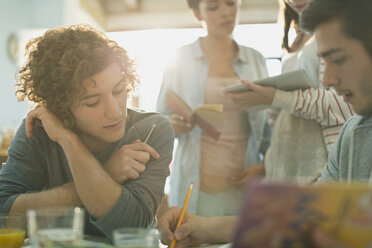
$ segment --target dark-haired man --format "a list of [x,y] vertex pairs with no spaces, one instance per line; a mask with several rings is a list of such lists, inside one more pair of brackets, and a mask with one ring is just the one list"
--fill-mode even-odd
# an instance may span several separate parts
[[318,53],[325,60],[324,85],[335,89],[339,95],[343,96],[346,102],[350,103],[358,115],[349,120],[344,126],[331,152],[327,163],[318,181],[334,180],[339,181],[372,181],[372,155],[371,151],[372,141],[372,29],[370,25],[372,21],[372,1],[368,0],[313,0],[302,14],[301,25],[306,31],[313,32],[317,41]]
[[[324,181],[332,180],[341,181],[347,180],[354,181],[372,181],[372,154],[371,149],[372,141],[372,29],[370,25],[372,21],[372,0],[313,0],[302,13],[300,26],[307,31],[315,34],[319,55],[324,59],[326,64],[323,84],[328,87],[332,87],[350,103],[358,115],[351,118],[344,126],[331,152],[327,163],[319,180]],[[175,233],[173,229],[181,210],[177,208],[171,208],[159,221],[159,225],[163,232],[163,241],[167,243],[176,238],[180,247],[191,244],[197,244],[208,242],[229,242],[231,238],[231,233],[238,217],[228,216],[206,218],[187,213],[183,224]],[[259,247],[260,241],[273,235],[273,224],[268,220],[247,234],[247,246],[254,247]],[[345,244],[340,244],[339,242],[320,230],[316,230],[311,237],[316,248],[346,248]],[[273,247],[281,247],[279,242],[274,242]]]

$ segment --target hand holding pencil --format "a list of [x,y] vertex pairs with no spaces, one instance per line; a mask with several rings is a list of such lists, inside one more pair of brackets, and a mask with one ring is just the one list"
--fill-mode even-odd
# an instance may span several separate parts
[[123,145],[111,156],[109,160],[104,166],[104,168],[117,183],[122,184],[125,180],[130,179],[135,179],[139,177],[141,173],[145,171],[147,164],[151,158],[156,159],[160,158],[159,153],[147,143],[153,133],[157,123],[153,123],[150,129],[146,133],[146,137],[144,141],[138,139],[130,144]]
[[[176,248],[180,248],[200,245],[204,243],[209,243],[215,241],[213,234],[211,234],[211,226],[214,227],[214,225],[211,221],[216,218],[211,218],[198,216],[186,210],[184,214],[183,220],[179,228],[175,229],[181,215],[182,209],[178,207],[170,207],[158,220],[158,224],[157,228],[161,230],[162,236],[161,240],[163,244],[168,245],[176,238]],[[215,233],[213,230],[212,228],[212,232]],[[224,242],[227,243],[228,241]]]
[[[193,183],[191,183],[188,190],[184,204],[182,209],[176,226],[176,230],[181,226],[187,207],[191,194],[193,187]],[[169,247],[171,248],[175,248],[174,247],[176,243],[176,241],[177,240],[173,239]]]

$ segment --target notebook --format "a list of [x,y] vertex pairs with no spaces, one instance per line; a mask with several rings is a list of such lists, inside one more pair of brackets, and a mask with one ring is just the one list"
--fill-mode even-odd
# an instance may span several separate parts
[[[245,197],[239,220],[233,238],[233,248],[252,247],[268,247],[271,242],[277,237],[281,237],[280,241],[281,247],[294,248],[311,247],[308,238],[306,234],[315,227],[319,227],[338,240],[353,248],[372,247],[372,188],[365,184],[345,185],[347,184],[330,183],[313,186],[300,186],[291,184],[275,183],[259,183],[255,182],[246,186]],[[262,243],[253,245],[257,241],[257,237],[269,229],[263,230],[262,226],[267,226],[268,220],[270,220],[270,225],[269,234],[260,239]]]
[[[291,91],[299,89],[315,88],[315,83],[311,79],[305,70],[301,69],[297,70],[275,76],[262,79],[254,81],[252,82],[264,86],[270,86],[285,91]],[[239,83],[239,84],[232,85],[225,88],[226,91],[234,94],[238,93],[242,93],[251,90],[243,84]],[[270,105],[256,105],[246,110],[249,111],[256,111],[263,110],[270,107]]]

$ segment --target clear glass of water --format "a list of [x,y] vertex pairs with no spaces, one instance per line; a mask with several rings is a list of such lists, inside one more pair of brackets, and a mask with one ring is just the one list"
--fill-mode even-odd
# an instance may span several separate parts
[[84,209],[78,208],[58,207],[60,208],[48,208],[33,210],[28,210],[27,213],[28,232],[31,243],[34,247],[46,248],[53,247],[64,247],[75,244],[82,240],[84,227]]
[[153,228],[122,228],[114,230],[113,235],[114,245],[119,248],[127,248],[131,247],[142,248],[158,248],[160,240],[160,233],[157,229]]

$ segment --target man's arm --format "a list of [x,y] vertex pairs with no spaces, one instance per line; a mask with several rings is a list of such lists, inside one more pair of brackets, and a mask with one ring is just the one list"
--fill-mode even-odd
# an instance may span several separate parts
[[152,159],[146,164],[146,168],[136,180],[131,180],[125,181],[122,187],[122,192],[118,200],[115,205],[104,217],[93,222],[98,228],[110,236],[113,229],[124,227],[134,227],[132,226],[148,227],[154,220],[155,215],[164,194],[164,188],[166,177],[169,176],[169,167],[172,157],[174,139],[174,135],[172,127],[168,120],[164,117],[158,114],[146,114],[147,116],[132,126],[127,132],[126,137],[130,140],[137,139],[139,136],[141,140],[145,138],[151,128],[152,124],[156,123],[157,125],[147,143],[153,147],[161,156],[157,159]]
[[77,192],[83,204],[89,213],[95,218],[100,218],[110,211],[118,200],[122,190],[121,185],[114,180],[104,169],[99,162],[91,153],[76,134],[70,131],[65,133],[58,141],[65,153],[68,161]]
[[[35,159],[35,152],[31,152],[23,156],[6,167],[1,179],[2,186],[9,187],[8,192],[1,192],[4,197],[2,200],[2,210],[10,209],[10,213],[17,212],[24,212],[29,208],[45,207],[59,205],[66,205],[77,206],[84,205],[88,212],[97,219],[105,214],[114,206],[121,193],[121,185],[117,183],[113,180],[89,151],[76,134],[69,130],[65,129],[60,121],[45,107],[39,107],[28,114],[25,127],[28,138],[24,137],[17,145],[26,147],[28,150],[33,149],[27,139],[32,137],[34,133],[34,120],[39,119],[45,131],[50,139],[55,142],[60,144],[66,155],[70,168],[74,182],[53,189],[42,191],[46,185],[45,178],[48,176],[41,165],[44,161],[43,158]],[[17,175],[18,170],[23,170],[25,176]]]
[[[7,162],[0,172],[0,212],[11,213],[19,212],[23,213],[30,208],[36,208],[56,206],[81,206],[81,202],[78,196],[73,182],[68,182],[65,179],[61,180],[67,182],[63,186],[59,182],[55,182],[58,187],[49,186],[49,190],[45,190],[49,185],[48,181],[49,173],[57,173],[56,171],[48,173],[46,160],[43,156],[43,151],[46,145],[47,147],[46,153],[53,153],[52,150],[49,150],[51,143],[44,141],[45,133],[38,133],[37,137],[31,139],[27,138],[24,124],[22,124],[18,130],[12,141]],[[54,165],[60,169],[58,161]]]
[[51,140],[59,144],[62,148],[66,156],[71,172],[77,192],[81,201],[91,216],[98,219],[104,216],[114,207],[122,193],[122,186],[113,179],[91,153],[76,134],[70,130],[64,128],[60,120],[56,117],[45,107],[40,107],[30,112],[27,117],[26,126],[27,136],[32,137],[33,133],[33,124],[36,119],[40,120],[46,133]]
[[81,202],[77,193],[73,182],[69,182],[59,187],[45,191],[36,193],[27,193],[21,194],[15,199],[9,212],[9,214],[18,213],[25,213],[27,209],[36,208],[55,207],[68,206],[79,207],[81,206]]

